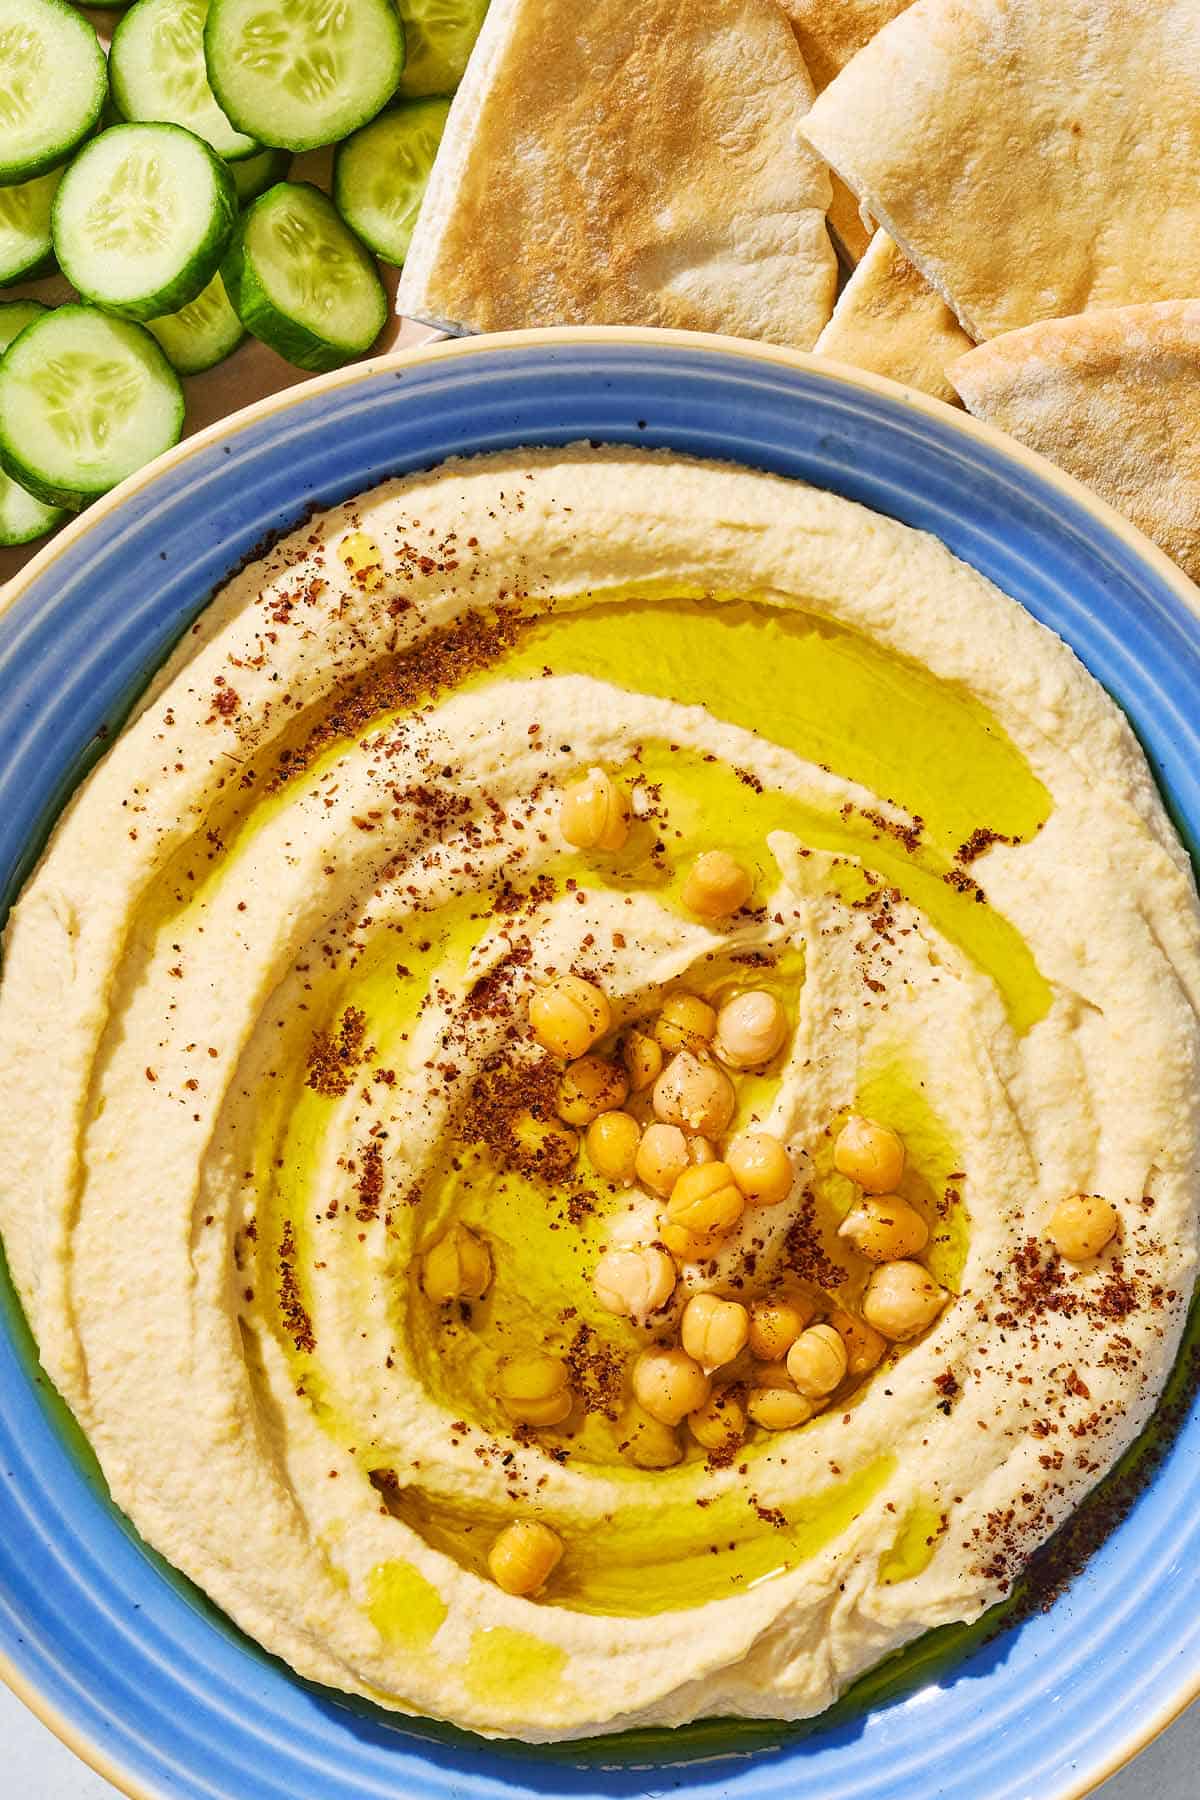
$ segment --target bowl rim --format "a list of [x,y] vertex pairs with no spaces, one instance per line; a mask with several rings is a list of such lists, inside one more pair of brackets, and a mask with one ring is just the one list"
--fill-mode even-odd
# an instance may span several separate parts
[[[251,403],[187,437],[139,469],[61,528],[54,538],[0,588],[0,614],[7,613],[56,561],[128,500],[209,447],[319,396],[419,365],[513,349],[608,345],[708,353],[799,371],[903,405],[962,433],[1058,492],[1124,544],[1200,621],[1200,590],[1156,544],[1092,490],[1001,430],[909,385],[823,355],[723,334],[638,326],[600,325],[550,327],[432,339],[363,360],[289,387]],[[28,1679],[0,1646],[0,1681],[74,1754],[128,1800],[166,1800],[166,1795],[121,1767]],[[1083,1800],[1130,1763],[1200,1698],[1199,1666],[1189,1681],[1169,1698],[1106,1761],[1061,1791],[1054,1800]]]

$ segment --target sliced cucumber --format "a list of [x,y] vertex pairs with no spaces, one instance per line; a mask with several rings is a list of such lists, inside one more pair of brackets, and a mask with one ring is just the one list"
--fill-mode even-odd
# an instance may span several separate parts
[[54,265],[51,231],[52,204],[63,173],[57,169],[24,183],[0,187],[0,285],[49,272]]
[[64,162],[96,125],[108,91],[106,60],[94,27],[63,0],[0,0],[0,184],[22,183]]
[[209,0],[137,0],[115,28],[110,49],[109,70],[114,99],[125,120],[173,122],[203,138],[228,161],[253,156],[260,148],[254,139],[236,130],[222,111],[209,86],[204,55],[204,29]]
[[[7,474],[0,472],[0,545],[8,547],[26,544],[43,536],[65,520],[69,514],[63,509],[49,506],[29,493]],[[47,308],[36,300],[0,302],[0,351],[4,351],[26,326],[46,314]]]
[[335,203],[345,219],[373,251],[395,265],[404,263],[449,109],[448,99],[430,98],[402,102],[391,107],[339,146],[335,154],[333,190]]
[[279,181],[286,178],[291,162],[290,152],[267,148],[256,156],[230,163],[230,168],[240,204],[245,206]]
[[230,300],[248,330],[296,366],[318,372],[338,367],[371,348],[387,317],[387,301],[374,261],[339,215],[328,197],[310,184],[283,182],[270,189],[244,212],[221,271]]
[[54,203],[52,222],[54,247],[61,269],[85,299],[133,318],[146,319],[173,312],[197,297],[214,276],[237,216],[236,190],[224,164],[201,138],[173,124],[123,124],[102,133],[83,149],[64,175]]
[[229,302],[219,273],[195,300],[175,313],[146,323],[146,327],[158,341],[175,370],[181,374],[197,374],[223,361],[245,339],[245,329]]
[[406,60],[398,91],[402,97],[452,96],[460,81],[489,5],[487,0],[397,0],[406,38]]
[[393,0],[252,0],[211,0],[205,32],[208,78],[223,110],[236,127],[268,145],[299,151],[334,143],[371,120],[394,93],[404,65],[404,35]]
[[0,360],[0,464],[21,486],[46,503],[78,510],[179,440],[183,426],[184,400],[180,382],[157,343],[141,326],[82,305],[69,303],[26,325]]

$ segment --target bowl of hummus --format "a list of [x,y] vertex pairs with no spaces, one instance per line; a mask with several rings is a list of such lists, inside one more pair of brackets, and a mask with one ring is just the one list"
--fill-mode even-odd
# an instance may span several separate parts
[[0,1430],[12,1510],[57,1573],[33,1585],[13,1527],[2,1532],[4,1672],[130,1794],[430,1792],[634,1792],[654,1765],[699,1794],[889,1794],[1081,1794],[1195,1691],[1200,1643],[1189,1565],[1190,1311],[1200,1230],[1200,914],[1193,873],[1200,637],[1189,583],[1100,503],[996,435],[892,384],[727,341],[617,329],[470,341],[369,363],[250,409],[140,475],[30,565],[1,620],[7,918],[0,989],[0,1219],[8,1276]]

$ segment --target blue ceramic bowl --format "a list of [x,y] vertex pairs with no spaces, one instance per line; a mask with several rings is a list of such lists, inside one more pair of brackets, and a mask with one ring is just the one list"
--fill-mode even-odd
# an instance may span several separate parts
[[[836,365],[727,340],[624,330],[574,330],[447,343],[341,372],[257,405],[162,458],[65,532],[18,579],[0,622],[0,897],[10,900],[61,804],[169,648],[229,571],[264,537],[389,475],[430,465],[453,453],[594,438],[734,459],[820,485],[933,532],[1066,639],[1132,718],[1183,834],[1200,840],[1200,597],[1162,556],[1095,499],[1013,444],[936,402]],[[806,1731],[693,1728],[638,1742],[541,1754],[391,1717],[305,1685],[247,1641],[141,1544],[117,1513],[39,1366],[10,1289],[0,1284],[0,1671],[54,1729],[128,1795],[175,1800],[332,1800],[680,1795],[716,1800],[1068,1800],[1110,1775],[1200,1690],[1200,1408],[1190,1410],[1133,1509],[1054,1609],[1006,1630],[900,1696]]]

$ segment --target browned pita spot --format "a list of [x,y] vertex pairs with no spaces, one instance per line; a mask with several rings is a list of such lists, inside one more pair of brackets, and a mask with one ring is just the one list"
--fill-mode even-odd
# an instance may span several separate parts
[[817,352],[898,380],[956,405],[959,397],[946,374],[946,367],[973,345],[945,304],[883,230],[878,232],[840,297],[832,317],[814,347]]
[[1200,294],[1200,6],[1180,0],[919,0],[877,33],[821,95],[801,128],[948,303],[972,338],[983,340],[1042,318]]
[[1093,488],[1150,537],[1194,579],[1200,579],[1200,300],[1130,306],[1038,323],[979,346],[950,367],[949,374],[970,412],[996,425]]
[[773,0],[599,0],[494,0],[470,66],[455,100],[399,288],[398,310],[453,330],[475,331],[577,323],[620,323],[716,330],[809,349],[830,315],[837,263],[823,222],[830,192],[828,172],[800,137],[797,122],[812,101],[812,89],[788,22]]

